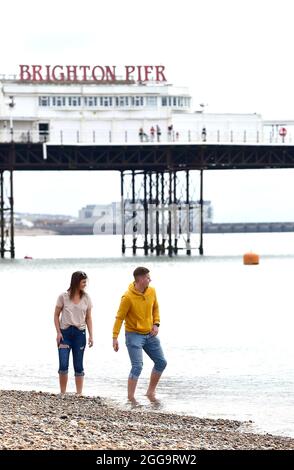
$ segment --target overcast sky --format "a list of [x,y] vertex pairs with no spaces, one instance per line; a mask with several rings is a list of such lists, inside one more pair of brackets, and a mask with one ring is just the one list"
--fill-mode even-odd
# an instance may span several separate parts
[[[261,113],[264,118],[294,119],[294,72],[293,61],[294,31],[293,24],[294,2],[287,0],[272,1],[248,0],[186,0],[176,1],[150,0],[146,3],[135,0],[79,1],[73,0],[69,2],[52,0],[46,3],[35,0],[17,1],[11,0],[1,5],[1,25],[0,32],[1,46],[0,73],[18,73],[18,64],[87,64],[91,65],[160,64],[165,65],[167,80],[175,85],[189,87],[196,109],[201,102],[206,104],[206,112],[218,112]],[[294,220],[294,171],[258,170],[260,171],[205,172],[205,198],[212,200],[216,220]],[[58,213],[77,215],[78,210],[82,205],[111,201],[119,198],[119,176],[112,173],[48,173],[43,174],[15,173],[15,208],[19,211]]]

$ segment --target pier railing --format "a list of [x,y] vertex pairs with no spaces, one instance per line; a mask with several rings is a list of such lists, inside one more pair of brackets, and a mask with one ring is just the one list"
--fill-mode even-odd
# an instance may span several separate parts
[[176,132],[163,132],[152,134],[132,129],[124,130],[94,129],[53,129],[47,132],[37,130],[15,129],[8,129],[0,130],[0,143],[7,143],[11,142],[20,143],[42,143],[46,142],[50,144],[62,145],[85,144],[136,144],[140,143],[148,145],[159,143],[202,143],[226,143],[239,144],[243,143],[262,144],[285,144],[289,145],[294,144],[294,138],[290,133],[286,136],[276,136],[263,130],[234,130],[226,131],[220,130],[208,131],[204,136],[202,131],[182,129]]

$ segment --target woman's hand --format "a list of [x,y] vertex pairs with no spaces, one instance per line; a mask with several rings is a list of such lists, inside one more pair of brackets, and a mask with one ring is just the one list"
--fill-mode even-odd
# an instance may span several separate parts
[[61,340],[63,340],[63,336],[61,332],[58,332],[57,335],[56,339],[57,343],[57,347],[58,345],[59,347]]

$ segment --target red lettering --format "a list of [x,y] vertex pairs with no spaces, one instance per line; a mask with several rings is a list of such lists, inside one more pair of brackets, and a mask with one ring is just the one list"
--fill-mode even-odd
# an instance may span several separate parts
[[[64,81],[65,79],[63,71],[63,66],[59,65],[57,65],[53,67],[52,72],[52,79],[55,81]],[[57,69],[61,69],[61,71],[57,77],[56,72]]]
[[20,65],[20,80],[25,80],[23,81],[30,80],[31,80],[31,75],[29,71],[30,66],[28,65]]
[[142,81],[141,74],[141,70],[142,66],[137,66],[138,73],[137,78],[137,79],[140,83]]
[[[68,66],[70,65],[66,66],[67,74],[67,80],[70,81],[77,81],[77,66]],[[73,74],[73,77],[70,76]]]
[[32,80],[35,81],[43,81],[42,75],[41,74],[42,66],[40,65],[33,65],[32,68]]
[[51,80],[50,75],[50,67],[51,67],[50,65],[46,65],[45,67],[46,71],[46,79],[44,80],[49,81]]
[[149,80],[148,75],[152,73],[153,67],[154,66],[147,66],[149,65],[145,66],[144,65],[145,77],[144,81],[149,81],[150,79]]
[[116,79],[116,74],[115,72],[116,66],[112,66],[112,71],[111,68],[108,66],[105,67],[106,73],[106,80],[115,81]]
[[[116,66],[103,66],[97,65],[93,67],[86,65],[65,65],[67,66],[57,65],[54,66],[48,65],[43,66],[39,65],[19,65],[21,81],[37,81],[35,82],[46,81],[61,82],[68,81],[74,82],[85,81],[105,81],[116,82]],[[135,79],[139,82],[146,82],[154,80],[158,82],[166,82],[165,71],[165,67],[161,65],[152,66],[150,65],[127,65],[125,68],[125,80],[129,81],[134,79],[134,74],[136,74]]]
[[83,78],[82,79],[83,81],[87,81],[87,70],[90,70],[90,66],[86,66],[82,65],[84,66],[79,66],[79,69],[82,70],[83,74]]
[[[105,73],[103,67],[102,67],[98,65],[94,67],[92,71],[92,76],[95,81],[101,81],[105,80]],[[101,77],[97,77],[96,74],[96,69],[99,69],[101,73]]]
[[155,66],[156,70],[156,81],[167,81],[163,72],[164,72],[165,68],[164,66]]
[[135,71],[135,66],[125,66],[126,74],[126,81],[130,80],[131,79],[130,75]]

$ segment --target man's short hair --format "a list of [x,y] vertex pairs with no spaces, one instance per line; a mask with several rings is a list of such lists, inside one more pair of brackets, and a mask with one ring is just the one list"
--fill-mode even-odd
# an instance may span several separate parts
[[144,267],[138,267],[134,270],[133,275],[136,280],[139,276],[143,276],[149,273],[150,272],[149,269],[148,269]]

